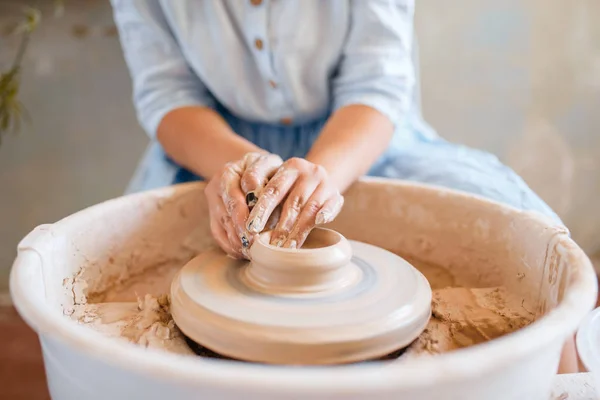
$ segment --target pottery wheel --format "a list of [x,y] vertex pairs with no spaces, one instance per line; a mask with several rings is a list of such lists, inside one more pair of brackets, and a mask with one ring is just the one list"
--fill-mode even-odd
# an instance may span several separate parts
[[314,365],[350,363],[382,357],[411,343],[424,330],[430,317],[431,291],[429,284],[423,275],[402,258],[388,251],[364,243],[347,241],[342,235],[331,230],[319,228],[314,230],[301,250],[284,249],[269,245],[269,233],[261,234],[250,250],[251,262],[230,259],[222,251],[212,250],[201,254],[186,264],[174,278],[171,289],[171,312],[176,323],[185,335],[208,349],[234,359],[274,364]]

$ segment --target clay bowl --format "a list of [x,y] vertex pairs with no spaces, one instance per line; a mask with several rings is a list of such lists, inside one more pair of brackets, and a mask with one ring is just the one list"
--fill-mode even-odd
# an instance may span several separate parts
[[250,249],[250,262],[231,259],[219,250],[202,253],[183,266],[174,278],[171,287],[171,313],[176,324],[189,339],[218,354],[234,359],[281,365],[322,365],[345,364],[377,359],[396,353],[418,338],[430,319],[432,293],[428,282],[421,273],[399,256],[379,248],[362,243],[349,242],[344,236],[330,229],[318,228],[312,231],[302,249],[285,249],[270,245],[270,231],[259,235]]
[[330,367],[302,367],[274,366],[182,356],[147,349],[107,337],[78,324],[68,316],[73,305],[97,300],[105,290],[146,270],[185,263],[212,246],[202,183],[196,183],[161,189],[120,198],[86,209],[54,224],[37,228],[20,243],[18,256],[11,272],[11,292],[16,307],[25,320],[40,336],[52,399],[95,398],[128,399],[134,398],[183,400],[200,398],[321,399],[393,398],[398,399],[548,399],[563,344],[596,303],[597,283],[592,265],[564,228],[535,213],[526,212],[455,191],[398,181],[365,179],[353,186],[346,196],[345,208],[337,221],[329,226],[349,239],[372,244],[405,257],[433,282],[445,273],[437,267],[444,267],[463,285],[479,287],[504,285],[522,298],[522,305],[535,314],[536,321],[526,328],[487,343],[433,357],[406,362],[399,361]]

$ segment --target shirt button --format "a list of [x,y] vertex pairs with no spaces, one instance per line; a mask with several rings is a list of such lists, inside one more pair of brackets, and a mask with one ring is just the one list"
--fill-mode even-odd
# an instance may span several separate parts
[[269,83],[270,87],[274,89],[278,87],[276,86],[278,86],[276,82],[272,80],[270,80]]
[[260,39],[256,39],[255,42],[255,46],[258,50],[262,50],[264,45],[262,40]]
[[292,123],[292,119],[288,117],[284,118],[283,118],[280,120],[281,124],[286,125],[291,125]]
[[258,6],[262,4],[262,0],[252,0],[250,1],[253,6]]

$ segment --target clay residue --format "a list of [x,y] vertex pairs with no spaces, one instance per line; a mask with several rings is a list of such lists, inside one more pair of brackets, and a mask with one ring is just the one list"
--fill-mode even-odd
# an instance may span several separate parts
[[[495,339],[524,327],[533,322],[534,316],[523,304],[522,299],[503,287],[483,288],[472,288],[458,287],[459,284],[450,272],[443,268],[418,262],[410,261],[427,276],[433,289],[432,308],[432,316],[425,330],[400,359],[409,360],[413,357],[438,354],[478,344]],[[73,318],[86,325],[108,336],[122,339],[149,348],[156,348],[179,354],[195,355],[174,323],[170,314],[168,297],[159,293],[167,293],[173,276],[177,269],[164,267],[155,269],[138,276],[106,293],[103,299],[106,303],[89,304],[77,306]]]
[[340,239],[335,235],[333,235],[326,231],[313,230],[308,236],[302,246],[302,249],[317,249],[330,246],[336,243]]
[[148,348],[160,349],[179,354],[194,354],[185,342],[183,335],[176,326],[171,316],[169,298],[165,295],[157,297],[147,294],[137,302],[122,302],[91,304],[77,306],[73,318],[99,332],[110,337],[121,338],[138,345]]
[[434,290],[432,302],[432,317],[426,329],[407,351],[406,355],[436,354],[471,346],[495,339],[524,327],[533,322],[534,315],[523,306],[521,299],[507,291],[505,287],[485,288],[466,288],[454,287]]
[[127,281],[95,296],[92,300],[103,303],[114,302],[136,302],[140,296],[144,296],[148,294],[152,296],[157,297],[170,292],[170,285],[174,276],[184,263],[170,262],[145,271],[128,279]]
[[420,271],[425,276],[433,290],[451,287],[460,286],[457,282],[456,278],[448,269],[407,256],[403,256],[403,258]]

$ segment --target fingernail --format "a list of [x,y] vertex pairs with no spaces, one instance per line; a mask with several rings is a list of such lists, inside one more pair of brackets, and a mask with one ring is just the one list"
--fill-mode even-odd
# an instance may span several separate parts
[[241,239],[243,248],[247,248],[249,246],[249,242],[247,238],[244,236],[243,235]]
[[296,249],[297,247],[297,242],[296,240],[292,240],[291,242],[290,240],[290,248],[292,249]]
[[261,221],[258,217],[256,217],[248,223],[247,227],[248,231],[256,233],[259,233],[260,229]]
[[246,198],[246,202],[249,207],[253,207],[256,203],[258,199],[254,191],[251,191],[247,193]]
[[315,221],[316,225],[321,225],[330,222],[330,213],[329,213],[325,211],[320,211],[317,215]]

